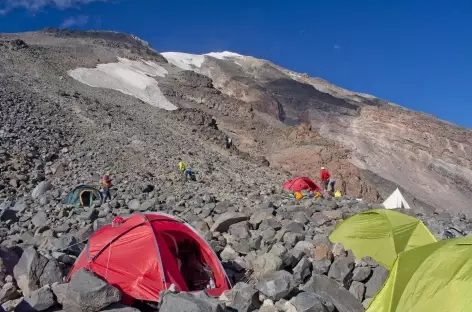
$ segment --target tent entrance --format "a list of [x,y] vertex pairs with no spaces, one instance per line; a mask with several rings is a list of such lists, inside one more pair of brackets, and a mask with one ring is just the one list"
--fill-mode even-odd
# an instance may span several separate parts
[[80,185],[75,188],[63,199],[62,203],[68,205],[82,206],[83,207],[91,206],[94,204],[100,204],[102,199],[100,191],[92,186],[86,185]]
[[92,204],[98,200],[100,200],[101,199],[97,197],[95,192],[92,190],[82,190],[79,196],[81,206],[92,206]]
[[160,232],[161,236],[165,242],[165,246],[159,245],[160,252],[164,254],[168,252],[162,249],[167,249],[170,255],[170,257],[162,257],[164,269],[170,280],[174,280],[182,290],[191,291],[196,291],[205,290],[210,284],[210,279],[214,277],[214,273],[211,267],[211,264],[207,262],[197,242],[191,236],[181,232],[168,230]]

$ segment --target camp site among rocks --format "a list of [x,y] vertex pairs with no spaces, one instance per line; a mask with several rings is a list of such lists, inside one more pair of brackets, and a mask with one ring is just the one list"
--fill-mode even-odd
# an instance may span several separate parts
[[[374,172],[356,169],[346,148],[321,136],[305,124],[289,125],[271,117],[268,111],[283,110],[283,87],[259,86],[260,96],[267,101],[244,102],[239,93],[224,92],[228,87],[243,88],[236,79],[223,87],[201,72],[180,69],[134,36],[113,32],[92,32],[47,29],[23,34],[2,34],[0,45],[0,186],[0,304],[5,311],[55,311],[78,312],[118,311],[242,311],[281,312],[434,311],[447,305],[450,311],[464,311],[466,291],[451,296],[452,289],[468,278],[471,220],[463,204],[469,195],[457,196],[458,204],[436,206],[423,200],[426,194],[404,188]],[[320,166],[326,166],[337,179],[340,196],[316,196]],[[101,178],[108,170],[112,178],[111,200],[101,205]],[[133,80],[107,74],[115,68],[138,72],[140,79],[132,89],[129,85]],[[317,92],[317,101],[351,115],[339,106],[341,99]],[[453,193],[468,187],[468,180],[438,169],[450,181],[454,180]],[[185,181],[178,167],[179,158],[196,173],[196,180]],[[229,54],[204,56],[203,66],[220,66]],[[309,177],[298,184],[300,196],[282,187],[296,177]],[[434,289],[443,289],[433,301],[417,291],[434,293]],[[227,136],[234,138],[232,147],[225,148]],[[278,95],[271,100],[265,97],[269,89]],[[436,277],[430,270],[442,272]],[[251,93],[257,88],[249,83]]]

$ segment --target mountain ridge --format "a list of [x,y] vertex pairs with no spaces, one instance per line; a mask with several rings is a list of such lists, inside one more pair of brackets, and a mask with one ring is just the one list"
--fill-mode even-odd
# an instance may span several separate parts
[[[175,65],[140,39],[123,33],[92,31],[48,30],[17,34],[0,34],[1,39],[24,41],[28,47],[20,48],[21,44],[5,44],[5,49],[15,49],[5,57],[14,63],[4,65],[7,76],[15,78],[10,69],[14,64],[16,72],[34,73],[31,84],[52,94],[72,93],[74,88],[88,94],[92,100],[101,92],[113,94],[117,102],[134,97],[132,93],[116,87],[104,86],[86,87],[72,77],[68,77],[67,72],[79,68],[92,69],[119,63],[120,58],[139,63],[127,68],[137,68],[151,64],[162,74],[153,77],[153,88],[160,94],[155,98],[157,102],[168,101],[181,109],[197,109],[207,114],[217,116],[220,129],[232,137],[240,152],[268,159],[273,170],[282,169],[291,173],[307,175],[317,179],[319,166],[327,166],[337,179],[339,188],[345,193],[378,203],[397,187],[405,191],[408,200],[417,202],[418,209],[468,212],[472,186],[471,158],[472,132],[468,129],[441,122],[430,116],[415,112],[372,96],[342,89],[319,78],[312,78],[281,67],[271,62],[228,52],[211,52],[198,61],[192,71]],[[133,83],[132,79],[116,78],[122,83]],[[148,97],[141,97],[141,102],[149,101]],[[50,74],[40,77],[42,70]],[[60,89],[71,88],[68,92]]]
[[[429,114],[412,110],[374,96],[347,90],[320,79],[285,69],[269,61],[247,56],[213,58],[204,53],[198,63],[192,65],[192,70],[208,76],[214,81],[215,87],[224,93],[255,105],[257,109],[269,114],[286,123],[293,125],[307,123],[323,136],[351,149],[351,162],[360,169],[372,171],[419,196],[427,205],[439,208],[458,205],[463,212],[468,210],[468,202],[472,198],[466,194],[472,189],[472,172],[468,168],[472,163],[470,155],[472,140],[472,130],[443,121]],[[179,65],[185,62],[176,51],[170,54],[165,52],[161,53],[170,63]],[[447,146],[442,154],[437,152],[437,144]],[[426,155],[409,155],[417,148]],[[426,132],[425,137],[418,130],[423,127]],[[434,187],[425,187],[434,180]],[[193,55],[185,54],[187,59],[192,59]],[[456,162],[460,164],[460,169],[455,169]],[[225,52],[228,56],[233,52]],[[416,170],[416,175],[411,173]]]

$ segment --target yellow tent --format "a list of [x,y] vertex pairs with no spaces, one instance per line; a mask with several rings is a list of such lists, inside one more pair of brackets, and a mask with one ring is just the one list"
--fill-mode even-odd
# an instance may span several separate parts
[[424,245],[436,242],[435,238],[420,220],[393,210],[378,209],[364,212],[357,214],[338,224],[329,237],[333,243],[342,243],[346,249],[351,249],[357,258],[361,258],[365,256],[369,256],[387,268],[391,268],[397,256],[400,252]]
[[455,312],[472,311],[472,237],[465,237],[456,239],[444,240],[400,253],[390,273],[389,277],[380,292],[376,295],[366,312],[402,312],[406,311],[449,312]]

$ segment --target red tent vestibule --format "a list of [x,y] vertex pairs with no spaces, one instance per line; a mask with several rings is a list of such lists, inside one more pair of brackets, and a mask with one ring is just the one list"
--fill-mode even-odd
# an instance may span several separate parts
[[[205,290],[209,295],[218,296],[230,288],[229,282],[222,265],[217,256],[205,240],[190,226],[183,221],[172,216],[160,213],[146,213],[144,214],[135,214],[125,219],[121,219],[116,223],[104,226],[91,236],[86,247],[78,258],[68,277],[68,281],[80,268],[85,268],[104,278],[107,282],[121,290],[125,297],[148,301],[158,301],[160,291],[168,289],[173,283],[178,291],[195,291],[203,289],[210,284],[210,275],[213,279],[215,284],[213,288]],[[192,260],[198,259],[205,274],[195,275],[196,270],[193,266]]]
[[311,191],[312,192],[318,191],[321,189],[320,188],[315,182],[310,179],[306,177],[299,177],[292,180],[288,181],[283,185],[283,189],[286,189],[295,192],[300,192],[303,190]]

